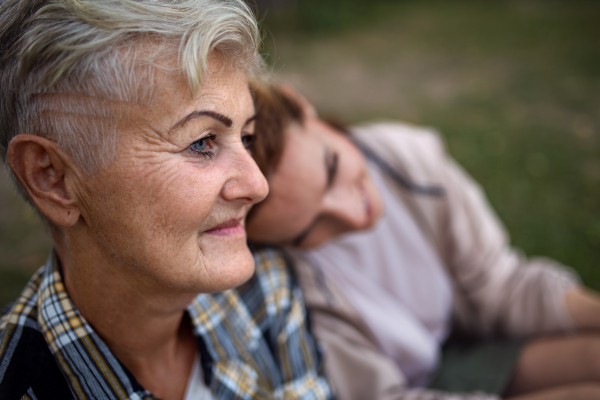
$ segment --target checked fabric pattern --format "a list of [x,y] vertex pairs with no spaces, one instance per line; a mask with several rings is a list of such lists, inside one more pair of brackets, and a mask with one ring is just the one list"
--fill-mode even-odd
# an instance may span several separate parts
[[[306,315],[300,290],[288,270],[285,259],[275,249],[254,250],[256,272],[252,279],[239,288],[213,294],[199,294],[187,308],[196,336],[206,383],[216,399],[327,399],[332,397],[331,391],[321,372],[320,360],[312,337],[306,329]],[[65,398],[86,399],[155,399],[153,395],[143,388],[113,354],[75,307],[64,287],[57,257],[53,252],[46,263],[32,278],[20,296],[0,319],[0,399],[38,399],[57,398],[58,393],[65,393]]]

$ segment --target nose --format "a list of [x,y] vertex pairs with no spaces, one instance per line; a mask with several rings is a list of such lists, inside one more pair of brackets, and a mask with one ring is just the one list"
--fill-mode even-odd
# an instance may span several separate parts
[[233,157],[229,161],[229,166],[230,176],[225,183],[221,191],[221,196],[228,201],[240,201],[250,204],[254,204],[263,200],[267,195],[269,190],[267,180],[261,172],[253,159],[246,149],[241,146],[241,149],[235,151]]

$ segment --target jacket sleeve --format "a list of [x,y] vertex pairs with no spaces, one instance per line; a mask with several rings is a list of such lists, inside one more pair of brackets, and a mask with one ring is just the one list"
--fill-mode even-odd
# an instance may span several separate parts
[[578,282],[574,273],[554,260],[539,257],[528,259],[518,250],[511,248],[508,235],[488,203],[480,187],[447,155],[440,156],[444,185],[447,189],[447,216],[446,234],[449,267],[457,287],[456,311],[459,322],[466,328],[477,333],[488,334],[498,333],[513,336],[518,336],[549,333],[569,330],[574,328],[565,306],[564,294]]
[[377,124],[362,128],[361,137],[367,138],[376,151],[415,182],[438,185],[444,189],[444,195],[435,201],[418,194],[404,196],[418,213],[415,217],[428,229],[428,234],[451,275],[455,288],[454,310],[460,327],[471,333],[488,335],[495,334],[518,336],[547,333],[569,330],[574,327],[564,304],[564,293],[578,283],[576,275],[569,269],[552,260],[545,258],[526,259],[518,250],[511,248],[508,235],[492,209],[479,186],[446,152],[442,141],[437,133],[432,130],[399,124]]

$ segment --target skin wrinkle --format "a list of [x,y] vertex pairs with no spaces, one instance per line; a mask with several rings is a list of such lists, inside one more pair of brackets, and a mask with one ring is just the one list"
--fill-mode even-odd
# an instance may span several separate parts
[[[173,184],[171,176],[176,176],[177,172],[175,170],[176,166],[174,166],[166,171],[161,171],[163,180],[164,178],[163,186],[167,187]],[[146,175],[139,176],[139,179],[149,179],[154,172],[154,170],[145,170]],[[157,229],[164,229],[168,224],[166,220],[163,220],[162,226],[157,227]],[[208,260],[204,260],[200,265],[205,265]],[[179,245],[181,246],[185,246],[185,242]],[[152,157],[151,153],[148,157]],[[192,239],[191,236],[188,241]],[[199,257],[202,253],[201,250]],[[202,195],[199,192],[198,195]],[[199,260],[195,260],[196,262]],[[161,189],[165,190],[164,188]],[[159,165],[154,165],[157,166]],[[209,171],[204,171],[207,172]],[[211,274],[206,274],[209,275]]]
[[[85,1],[70,15],[76,19],[104,10],[107,30],[90,23],[86,29],[69,29],[69,25],[52,23],[65,18],[66,10],[58,10],[54,15],[34,13],[35,23],[23,25],[18,18],[0,17],[9,25],[1,32],[25,37],[14,46],[34,70],[22,79],[9,79],[5,93],[6,115],[12,107],[18,111],[16,116],[4,115],[2,155],[10,140],[9,161],[37,206],[56,225],[52,236],[63,270],[64,284],[73,302],[119,360],[129,369],[141,385],[160,398],[181,399],[197,348],[190,325],[183,317],[186,306],[199,293],[228,289],[244,282],[255,271],[242,226],[213,230],[224,219],[244,217],[249,207],[266,196],[267,183],[242,144],[241,131],[245,121],[255,114],[245,75],[253,68],[260,69],[258,52],[259,34],[248,7],[239,0],[227,6],[218,1],[208,1],[187,11],[167,16],[160,9],[173,7],[165,2],[159,7],[135,3],[136,12],[113,13],[103,2]],[[181,132],[177,140],[166,140],[166,129],[187,113],[206,109],[221,113],[232,119],[231,129],[213,128],[219,137],[210,141],[215,157],[210,160],[189,150],[190,144],[206,134],[207,122]],[[145,49],[144,37],[170,37],[149,48],[163,57],[147,57],[148,65],[137,70]],[[32,104],[32,96],[40,92],[86,92],[91,98],[48,96]],[[46,168],[34,158],[36,153],[48,155],[53,164]],[[124,21],[133,21],[140,34],[130,41],[126,40],[131,29]],[[13,164],[13,153],[26,153],[28,163]],[[9,59],[11,70],[4,74],[9,78],[18,77],[17,63]],[[222,42],[224,57],[206,53]],[[124,106],[104,99],[108,97],[133,102]],[[35,180],[48,182],[53,190],[47,191]],[[40,81],[46,78],[57,85],[50,89]],[[202,18],[205,8],[214,14]],[[60,194],[63,182],[68,196]],[[106,40],[109,35],[114,39],[108,47]],[[19,12],[16,0],[10,6]],[[211,229],[219,235],[206,234]],[[61,138],[54,141],[43,136]],[[64,50],[71,45],[79,48]]]
[[[161,135],[158,131],[156,137],[147,137],[147,140],[150,142],[158,142],[159,138],[158,136],[164,137],[164,135]],[[168,175],[166,180],[164,184],[168,186],[168,183],[172,183],[169,180]],[[152,174],[152,170],[147,170],[146,172],[148,175]],[[142,176],[141,178],[147,178],[146,176]],[[149,154],[148,157],[151,157],[151,154]],[[164,177],[167,175],[163,176]]]
[[[152,193],[153,197],[160,198],[166,193],[168,193],[168,188],[177,183],[179,170],[176,164],[168,166],[168,162],[163,162],[159,159],[154,159],[152,163],[148,163],[148,159],[153,159],[153,154],[147,154],[140,158],[145,159],[145,169],[138,171],[132,170],[132,181],[158,181],[160,184],[154,187],[155,191]],[[177,236],[176,228],[174,225],[172,229],[166,230],[169,225],[167,216],[163,214],[161,208],[157,205],[153,212],[156,217],[156,225],[151,227],[151,232],[161,233],[165,235],[168,243],[172,243]],[[138,271],[144,271],[144,265],[132,265],[130,262],[130,266],[135,266]],[[122,202],[131,202],[135,202],[135,194],[132,193],[133,197]],[[151,238],[148,243],[153,243],[159,238]],[[200,196],[202,194],[199,190],[196,194]],[[193,260],[185,260],[186,264]],[[94,231],[99,231],[99,229],[94,229]],[[111,194],[104,192],[109,196]],[[174,247],[179,244],[173,244]],[[126,238],[121,239],[126,240]]]
[[[167,160],[154,158],[155,153],[141,151],[142,144],[128,147],[132,153],[124,156],[133,159],[145,159],[145,168],[139,171],[132,170],[133,181],[143,180],[147,181],[160,178],[161,183],[154,188],[153,196],[159,197],[168,191],[170,186],[177,185],[177,173],[181,174],[180,179],[183,179],[180,168],[176,163],[169,165],[171,161],[176,160],[180,155],[176,150],[186,151],[189,140],[184,142],[186,147],[178,144],[165,144],[160,140],[166,136],[159,128],[154,127],[151,131],[145,131],[144,142],[156,145],[161,142],[160,151],[170,147],[171,154]],[[165,232],[168,242],[174,242],[171,247],[189,246],[191,235],[181,242],[175,241],[174,237],[180,234],[178,226],[171,226],[170,229],[164,229],[169,226],[167,215],[162,215],[160,210],[153,211],[157,216],[155,230]],[[186,168],[200,169],[207,174],[212,173],[212,167],[210,162],[202,159],[200,155],[195,158],[187,157],[189,162],[184,164],[184,173]],[[203,243],[199,243],[200,252],[195,259],[186,261],[197,262],[199,257],[203,262],[203,272],[208,271],[206,264],[208,259],[202,255],[206,247]],[[203,197],[203,188],[198,186],[193,196],[199,198]],[[215,102],[224,100],[212,95],[210,99]],[[216,281],[212,274],[206,274],[210,282]],[[209,210],[217,215],[222,215],[218,209]],[[111,192],[103,191],[105,198],[111,196]],[[149,112],[148,120],[152,118],[152,112]],[[217,122],[209,120],[209,125]],[[215,220],[214,224],[224,222]],[[133,199],[122,199],[126,201],[133,201]],[[85,216],[93,220],[94,216]],[[199,125],[207,126],[205,122]],[[142,111],[142,107],[135,107]],[[93,204],[90,208],[97,208]],[[236,112],[240,113],[239,106]],[[87,202],[95,200],[91,198]],[[238,216],[230,216],[229,219]],[[98,221],[93,222],[98,225]],[[138,269],[144,267],[140,265]],[[233,168],[242,168],[237,166]]]
[[[126,303],[133,305],[139,303],[138,299],[149,295],[147,293],[152,293],[153,302],[143,305],[142,313],[149,313],[155,315],[170,317],[169,311],[178,311],[178,307],[184,307],[190,299],[183,294],[172,285],[171,295],[163,290],[162,293],[155,293],[155,287],[146,279],[138,279],[133,286],[125,284],[125,280],[119,282],[117,289],[121,293],[127,293]],[[211,249],[207,243],[201,242],[195,245],[201,249],[197,256],[203,260],[203,265],[196,270],[188,271],[187,278],[192,280],[208,271],[206,275],[202,277],[205,285],[213,286],[220,285],[223,279],[229,280],[235,277],[235,274],[239,274],[239,268],[234,275],[233,270],[229,271],[225,268],[208,263],[209,259],[206,254]],[[111,276],[117,273],[123,274],[122,267],[112,267],[103,272],[105,276]],[[121,328],[119,318],[111,318],[111,329],[118,334]],[[229,216],[225,209],[217,208],[214,212],[214,218],[221,219],[224,215]],[[247,165],[238,157],[234,160],[236,165],[232,168],[238,168],[238,165],[247,168]],[[131,350],[126,347],[115,346],[115,343],[111,343],[117,351],[127,352]],[[236,144],[242,152],[247,154],[241,143],[238,143],[236,138]],[[148,323],[161,323],[165,321],[155,318]],[[82,308],[84,315],[88,314],[87,308],[84,304]],[[222,252],[223,249],[213,247],[213,251]],[[102,295],[99,294],[97,300],[100,301],[104,300]],[[197,194],[201,195],[202,187],[199,186]],[[166,304],[170,305],[168,310],[162,308]],[[244,251],[247,252],[245,245],[245,241],[243,241]],[[184,164],[198,164],[187,161]],[[139,274],[133,274],[132,278],[137,275],[139,278]],[[142,353],[146,356],[150,356],[148,353]],[[239,137],[239,133],[236,133],[235,137]],[[163,240],[164,237],[156,236]],[[248,204],[243,210],[247,210]],[[144,350],[137,347],[136,350]],[[150,241],[155,241],[153,237]],[[131,279],[126,280],[131,283]],[[85,292],[86,288],[81,288]],[[196,169],[197,165],[192,168]],[[181,285],[177,288],[181,289]],[[76,293],[74,297],[78,297]],[[92,253],[92,258],[95,258]]]
[[[204,267],[204,272],[207,279],[211,284],[216,280],[214,275],[217,271],[215,270],[214,272],[210,269],[206,268],[209,262],[206,258],[205,253],[205,249],[201,242],[199,244],[200,252],[198,253],[198,257],[203,259],[197,261],[203,261],[199,264]],[[227,216],[221,213],[217,213],[217,220],[225,221],[229,219]],[[194,239],[191,236],[190,239]]]

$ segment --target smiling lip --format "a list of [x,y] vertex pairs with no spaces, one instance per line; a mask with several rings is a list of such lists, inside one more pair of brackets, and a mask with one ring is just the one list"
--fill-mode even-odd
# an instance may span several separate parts
[[204,232],[216,236],[235,236],[240,234],[245,233],[245,229],[242,223],[243,218],[237,218],[228,221],[224,223],[218,225]]

